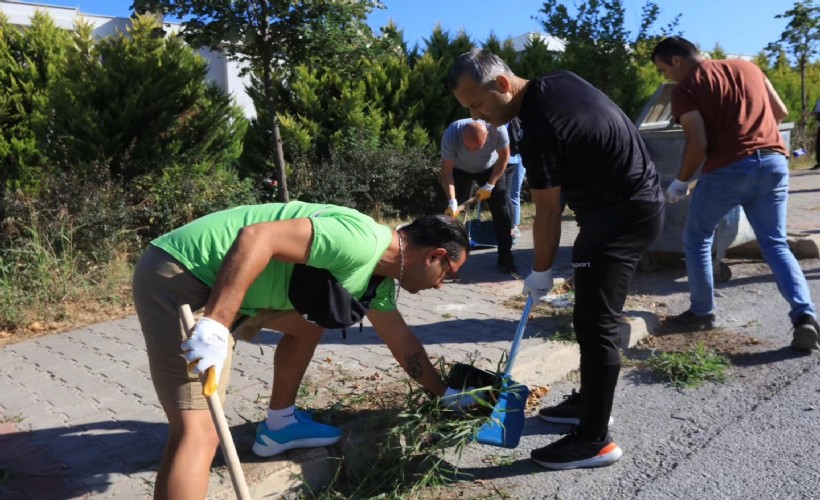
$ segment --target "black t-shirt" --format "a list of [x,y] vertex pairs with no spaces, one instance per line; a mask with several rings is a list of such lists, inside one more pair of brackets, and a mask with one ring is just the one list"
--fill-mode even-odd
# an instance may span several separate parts
[[566,71],[556,71],[529,82],[526,87],[519,113],[522,130],[519,145],[529,184],[534,190],[560,186],[571,209],[580,216],[597,212],[633,202],[663,202],[657,174],[638,131],[621,109],[600,91],[573,73]]
[[518,138],[521,134],[521,126],[519,117],[514,117],[507,125],[509,138],[510,156],[519,155]]

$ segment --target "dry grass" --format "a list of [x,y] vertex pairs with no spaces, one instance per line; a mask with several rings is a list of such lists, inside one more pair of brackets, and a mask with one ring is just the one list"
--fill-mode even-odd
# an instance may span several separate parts
[[807,155],[802,156],[798,158],[791,158],[789,166],[791,170],[795,171],[798,170],[806,170],[811,168],[815,165],[815,160],[814,155]]
[[79,273],[66,283],[65,291],[59,294],[34,298],[24,290],[16,289],[17,284],[11,283],[3,292],[7,297],[15,296],[19,297],[2,314],[7,318],[13,314],[15,322],[0,330],[0,346],[26,341],[46,335],[67,331],[91,324],[120,319],[134,313],[130,284],[133,268],[125,255],[119,255],[114,261],[90,270],[83,275]]

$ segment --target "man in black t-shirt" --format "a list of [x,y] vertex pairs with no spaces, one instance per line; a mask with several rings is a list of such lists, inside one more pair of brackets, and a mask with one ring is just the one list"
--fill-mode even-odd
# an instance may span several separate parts
[[619,324],[630,281],[641,256],[659,234],[663,223],[663,201],[658,176],[637,130],[627,116],[601,92],[572,72],[558,71],[530,81],[515,76],[504,61],[488,51],[476,49],[460,56],[451,67],[448,83],[456,98],[474,117],[500,126],[517,116],[521,122],[520,150],[536,210],[533,233],[535,251],[533,271],[524,281],[524,291],[538,301],[553,288],[552,267],[560,241],[562,193],[575,214],[580,230],[573,247],[572,264],[575,275],[575,302],[573,321],[581,352],[581,388],[559,405],[542,409],[539,417],[551,423],[576,425],[572,433],[546,447],[532,451],[531,456],[538,464],[551,469],[607,466],[621,458],[622,452],[609,435],[610,415],[620,368],[620,345]]

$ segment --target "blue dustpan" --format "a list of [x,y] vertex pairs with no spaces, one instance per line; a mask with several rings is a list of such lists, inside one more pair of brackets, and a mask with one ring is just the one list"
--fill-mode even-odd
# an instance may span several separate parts
[[493,220],[481,221],[481,201],[478,201],[476,208],[476,215],[474,219],[467,221],[465,227],[467,231],[471,248],[493,248],[498,246]]
[[518,446],[526,419],[525,414],[525,408],[529,390],[526,386],[518,384],[507,377],[503,381],[499,398],[494,407],[491,417],[491,421],[483,425],[477,433],[475,440],[480,443],[499,447],[514,448]]
[[510,375],[515,358],[518,352],[532,304],[532,297],[528,296],[510,351],[502,381],[499,396],[491,415],[491,421],[483,425],[476,434],[475,440],[480,443],[498,447],[515,448],[519,443],[521,437],[526,416],[525,411],[529,390],[525,385],[519,384],[511,380]]

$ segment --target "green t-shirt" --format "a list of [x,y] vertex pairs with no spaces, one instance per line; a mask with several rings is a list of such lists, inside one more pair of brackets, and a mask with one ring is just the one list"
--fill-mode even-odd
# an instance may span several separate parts
[[[349,293],[357,298],[361,298],[380,258],[392,241],[392,232],[390,228],[377,223],[371,218],[352,209],[333,205],[315,204],[294,201],[286,204],[277,203],[242,206],[207,215],[154,240],[150,243],[170,254],[207,285],[213,286],[224,258],[234,241],[240,229],[251,224],[307,217],[311,218],[314,235],[307,264],[329,270]],[[272,260],[252,284],[245,296],[240,309],[241,314],[253,316],[259,309],[288,310],[294,309],[287,296],[293,264]],[[377,289],[376,297],[370,303],[370,309],[384,311],[396,310],[396,300],[393,279],[384,279]]]

